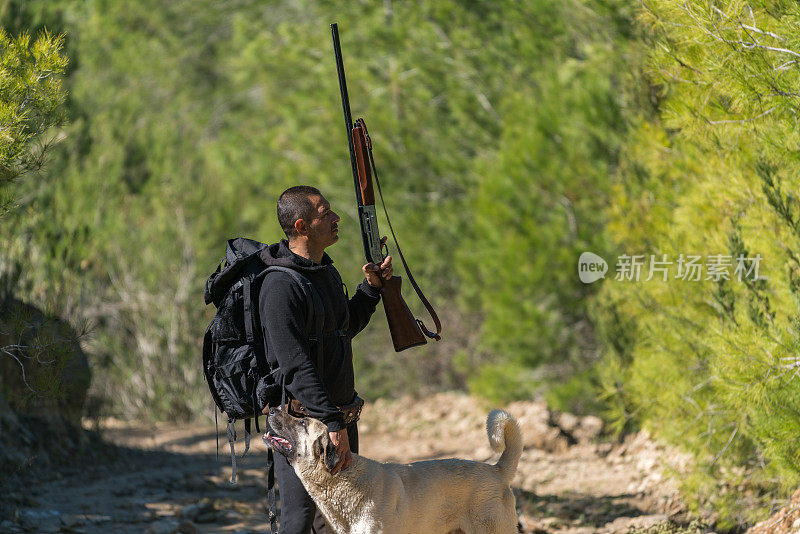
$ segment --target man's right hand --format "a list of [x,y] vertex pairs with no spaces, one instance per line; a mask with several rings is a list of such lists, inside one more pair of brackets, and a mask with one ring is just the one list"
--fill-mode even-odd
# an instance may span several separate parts
[[335,474],[342,470],[346,469],[350,466],[352,459],[349,443],[349,438],[346,428],[335,432],[329,432],[329,437],[339,456],[339,461],[335,467],[331,470],[331,474]]

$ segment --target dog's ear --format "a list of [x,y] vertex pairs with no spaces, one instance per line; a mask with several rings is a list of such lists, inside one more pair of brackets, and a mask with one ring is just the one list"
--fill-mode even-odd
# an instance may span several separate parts
[[325,440],[329,440],[327,435],[323,434],[313,442],[312,451],[314,459],[319,459],[323,458],[325,446],[323,442]]
[[313,448],[314,457],[320,459],[327,470],[331,472],[339,462],[340,456],[327,434],[324,434],[314,441]]
[[327,439],[327,442],[325,446],[324,463],[328,471],[332,471],[339,462],[340,460],[340,455],[331,441]]

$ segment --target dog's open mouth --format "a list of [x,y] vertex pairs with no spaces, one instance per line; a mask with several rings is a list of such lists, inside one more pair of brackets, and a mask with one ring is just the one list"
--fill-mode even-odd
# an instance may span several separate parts
[[265,443],[269,446],[275,449],[280,449],[286,452],[292,451],[292,446],[290,442],[284,438],[273,434],[269,433],[264,434],[262,438]]

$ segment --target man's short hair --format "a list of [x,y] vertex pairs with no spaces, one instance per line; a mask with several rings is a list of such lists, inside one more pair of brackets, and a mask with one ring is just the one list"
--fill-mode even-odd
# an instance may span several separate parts
[[315,195],[322,196],[320,191],[315,187],[303,185],[291,187],[285,190],[280,196],[277,203],[277,213],[278,221],[287,238],[291,239],[296,236],[296,232],[294,224],[298,219],[307,220],[312,214],[314,206],[309,197]]

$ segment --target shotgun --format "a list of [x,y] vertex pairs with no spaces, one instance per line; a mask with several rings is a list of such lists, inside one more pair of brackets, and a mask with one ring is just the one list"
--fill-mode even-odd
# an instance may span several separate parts
[[353,123],[351,115],[341,51],[337,23],[332,23],[331,27],[336,64],[343,108],[352,169],[355,185],[356,200],[366,260],[380,266],[385,257],[376,215],[375,198],[373,186],[373,174],[394,241],[409,280],[436,324],[436,332],[429,331],[421,321],[413,316],[401,294],[401,285],[402,279],[398,276],[392,276],[390,280],[383,280],[382,299],[395,351],[399,351],[426,343],[426,336],[436,340],[440,339],[441,325],[437,315],[417,285],[405,261],[388,217],[382,196],[372,153],[372,144],[364,120],[360,118]]

